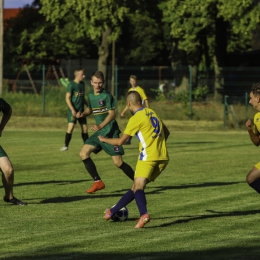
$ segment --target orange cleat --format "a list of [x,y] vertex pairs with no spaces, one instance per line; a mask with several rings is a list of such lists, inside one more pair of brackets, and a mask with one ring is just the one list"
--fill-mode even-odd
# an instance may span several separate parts
[[111,213],[110,209],[105,209],[104,213],[105,215],[104,216],[105,220],[110,220],[113,214]]
[[95,181],[91,188],[87,190],[86,191],[86,192],[91,194],[92,193],[97,192],[95,191],[103,189],[105,188],[105,184],[101,181],[103,180],[98,180],[100,181]]
[[138,222],[135,227],[136,228],[141,228],[147,223],[150,221],[150,216],[147,214],[142,215],[139,219]]

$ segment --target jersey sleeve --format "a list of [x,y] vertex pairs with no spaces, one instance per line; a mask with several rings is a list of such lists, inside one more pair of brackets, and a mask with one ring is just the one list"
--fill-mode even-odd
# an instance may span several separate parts
[[71,93],[72,95],[73,88],[73,84],[70,82],[67,88],[67,93]]
[[139,126],[139,122],[136,121],[134,116],[132,116],[129,120],[126,127],[124,131],[124,134],[131,136],[134,136],[138,131],[140,127]]
[[140,95],[142,100],[147,100],[147,97],[144,91],[141,87],[139,87],[138,92]]

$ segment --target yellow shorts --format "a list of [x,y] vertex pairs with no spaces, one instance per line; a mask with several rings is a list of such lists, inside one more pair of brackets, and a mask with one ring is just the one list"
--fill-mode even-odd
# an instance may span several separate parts
[[260,162],[258,162],[255,166],[259,171],[260,169]]
[[146,178],[150,181],[154,181],[161,173],[166,167],[168,164],[168,160],[154,161],[141,161],[139,159],[136,165],[136,169],[134,178],[143,177],[141,178]]

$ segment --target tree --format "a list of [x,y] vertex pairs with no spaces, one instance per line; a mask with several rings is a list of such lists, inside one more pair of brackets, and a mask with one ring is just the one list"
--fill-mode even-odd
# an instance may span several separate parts
[[258,0],[231,0],[227,1],[223,0],[210,0],[206,1],[194,0],[166,0],[159,5],[163,13],[165,23],[169,24],[172,38],[176,39],[178,43],[179,49],[184,50],[187,54],[189,65],[198,66],[203,55],[207,61],[207,67],[214,63],[215,73],[215,97],[219,99],[220,95],[223,90],[223,67],[227,65],[227,52],[244,51],[250,48],[253,32],[256,28],[259,21],[260,6]]
[[86,58],[90,56],[89,54],[93,53],[92,49],[95,47],[91,40],[87,37],[74,39],[72,33],[74,29],[75,16],[71,13],[65,17],[63,23],[57,23],[55,26],[51,23],[45,21],[45,17],[38,12],[38,8],[34,8],[34,3],[32,6],[26,5],[19,13],[17,17],[5,21],[6,28],[5,35],[5,62],[17,62],[17,59],[29,59],[40,62],[46,60],[54,60],[62,58],[66,58],[70,59],[82,57]]
[[39,12],[45,16],[47,20],[51,22],[55,27],[56,31],[58,28],[57,23],[63,22],[65,17],[72,13],[74,14],[76,19],[73,24],[74,29],[73,31],[75,40],[87,36],[97,44],[99,57],[98,64],[98,69],[102,71],[106,75],[107,58],[109,55],[109,47],[111,42],[117,40],[121,32],[121,27],[120,25],[123,21],[125,16],[128,11],[126,0],[85,0],[87,1],[77,0],[73,1],[69,0],[41,0],[42,6]]

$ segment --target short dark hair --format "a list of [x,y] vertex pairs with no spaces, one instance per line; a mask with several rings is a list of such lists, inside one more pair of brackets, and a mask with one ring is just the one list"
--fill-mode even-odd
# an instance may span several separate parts
[[140,94],[136,91],[129,91],[127,94],[126,99],[130,101],[131,103],[136,104],[142,104],[142,100]]
[[95,77],[102,80],[104,83],[104,76],[103,72],[99,71],[96,71],[92,73],[91,78]]
[[76,75],[79,71],[83,71],[84,73],[84,69],[82,68],[77,68],[74,70],[74,74],[76,77]]
[[135,79],[133,80],[137,81],[137,76],[133,75],[131,75],[129,79]]
[[260,94],[260,83],[254,83],[251,88],[251,92],[252,92],[254,96],[259,96]]

